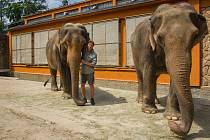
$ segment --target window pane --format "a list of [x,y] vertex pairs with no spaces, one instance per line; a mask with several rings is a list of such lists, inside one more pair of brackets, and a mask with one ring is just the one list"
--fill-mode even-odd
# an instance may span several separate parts
[[105,61],[106,58],[105,53],[106,55],[105,50],[105,45],[96,45],[95,44],[94,49],[97,54],[97,65],[105,65],[106,64]]
[[96,45],[97,44],[105,44],[105,22],[100,22],[98,23],[94,23],[93,26],[93,39]]
[[119,44],[106,44],[106,52],[105,50],[106,56],[106,65],[111,65],[114,66],[112,65],[116,66],[119,65]]
[[21,57],[21,63],[24,64],[31,64],[31,58],[32,60],[31,53],[31,49],[24,49],[26,50],[22,50],[20,51]]
[[107,21],[106,24],[106,43],[119,43],[119,31],[118,20],[114,20],[112,21]]
[[46,48],[38,48],[40,49],[35,49],[34,51],[35,57],[34,55],[34,60],[35,62],[33,63],[38,64],[47,64],[46,53]]

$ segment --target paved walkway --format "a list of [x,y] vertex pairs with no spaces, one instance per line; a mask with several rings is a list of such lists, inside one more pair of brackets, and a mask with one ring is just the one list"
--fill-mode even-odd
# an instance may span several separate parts
[[[75,140],[80,139],[91,140],[95,139],[110,140],[122,140],[126,139],[133,140],[180,139],[169,130],[166,119],[163,116],[165,101],[168,90],[168,86],[158,86],[158,96],[162,102],[158,107],[161,112],[151,115],[145,114],[141,112],[141,104],[137,104],[135,101],[137,92],[133,91],[115,89],[100,87],[96,87],[96,106],[91,106],[88,102],[87,106],[82,107],[76,106],[72,100],[63,100],[61,97],[62,92],[54,92],[50,91],[50,83],[47,87],[43,87],[43,82],[37,82],[24,80],[20,80],[16,78],[4,77],[0,77],[0,140],[48,140]],[[195,107],[195,115],[192,127],[186,139],[193,139],[204,140],[210,139],[210,96],[210,92],[206,90],[192,89]]]

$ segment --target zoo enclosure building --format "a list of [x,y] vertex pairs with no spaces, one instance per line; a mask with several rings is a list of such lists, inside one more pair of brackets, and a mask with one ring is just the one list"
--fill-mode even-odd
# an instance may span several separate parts
[[[49,39],[60,27],[69,22],[74,23],[80,23],[84,24],[90,34],[90,39],[96,43],[94,48],[98,55],[98,60],[95,75],[96,79],[103,80],[132,81],[137,82],[132,56],[130,41],[130,36],[138,23],[146,17],[150,16],[153,11],[161,4],[166,3],[175,3],[181,1],[175,0],[86,0],[86,1],[54,9],[24,17],[25,24],[10,29],[8,33],[9,39],[9,62],[11,71],[18,77],[19,76],[27,77],[27,75],[38,77],[45,75],[49,75],[49,71],[45,52],[46,44]],[[210,85],[210,71],[209,67],[210,61],[210,57],[208,57],[208,50],[210,53],[210,39],[208,34],[202,43],[196,44],[192,51],[192,64],[191,81],[190,79],[191,86],[206,86]],[[198,12],[206,16],[208,23],[210,18],[210,0],[185,0],[192,4]],[[169,83],[169,76],[166,74],[162,74],[158,80],[158,84],[165,84]]]

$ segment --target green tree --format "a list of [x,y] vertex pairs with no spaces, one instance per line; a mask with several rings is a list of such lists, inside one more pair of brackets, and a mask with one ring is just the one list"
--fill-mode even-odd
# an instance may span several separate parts
[[62,5],[64,6],[68,5],[68,0],[62,0]]
[[46,0],[20,0],[17,2],[10,2],[7,7],[5,11],[6,11],[6,16],[9,20],[11,22],[11,26],[9,27],[12,27],[23,23],[23,16],[25,16],[37,13],[38,12],[46,9],[47,8],[46,4],[45,6]]
[[16,2],[14,3],[9,3],[8,7],[6,9],[6,16],[9,20],[11,22],[19,21],[20,20],[22,15],[22,11],[23,7],[22,2]]
[[9,3],[15,1],[13,0],[0,0],[0,32],[2,32],[3,31],[6,19],[6,8],[7,8]]
[[48,9],[47,8],[46,4],[45,6],[46,0],[24,0],[23,5],[23,12],[24,10],[23,14],[26,15],[30,15],[40,11]]

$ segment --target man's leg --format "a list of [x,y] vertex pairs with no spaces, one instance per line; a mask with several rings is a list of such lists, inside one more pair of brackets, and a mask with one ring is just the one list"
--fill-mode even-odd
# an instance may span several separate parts
[[95,105],[94,96],[94,73],[90,74],[88,76],[88,83],[90,87],[90,92],[91,100],[90,101],[92,105]]
[[90,85],[90,92],[91,98],[94,98],[94,84],[90,84],[89,87]]
[[85,86],[87,78],[86,77],[84,74],[81,74],[81,90],[83,97],[87,104],[86,93]]

